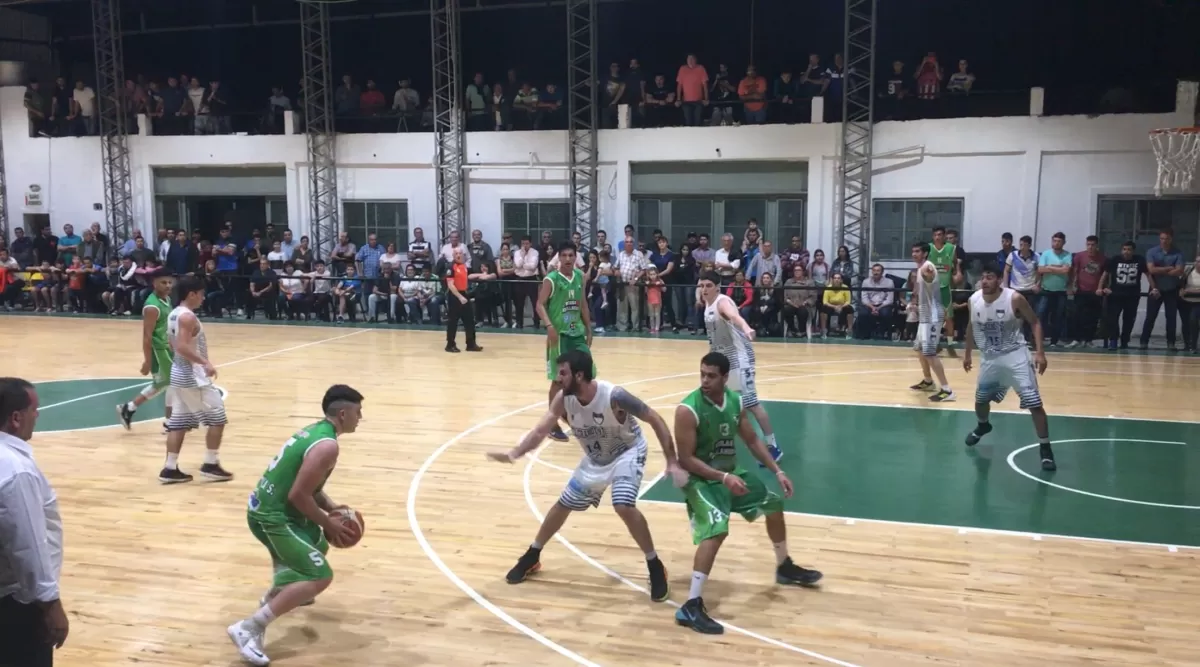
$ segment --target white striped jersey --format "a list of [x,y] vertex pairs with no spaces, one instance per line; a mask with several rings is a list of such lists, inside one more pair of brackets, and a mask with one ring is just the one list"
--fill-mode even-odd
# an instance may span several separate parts
[[729,360],[731,369],[752,369],[756,363],[751,339],[741,329],[721,315],[718,309],[719,303],[723,300],[729,301],[736,311],[736,305],[727,295],[720,294],[705,308],[704,317],[711,350],[722,354]]
[[597,390],[591,402],[584,406],[576,396],[564,395],[564,406],[568,423],[588,458],[597,465],[608,465],[631,448],[647,446],[639,423],[633,415],[626,414],[621,422],[612,407],[612,396],[615,386],[609,382],[596,380]]
[[[193,364],[177,352],[173,357],[170,375],[170,385],[174,387],[187,388],[193,388],[210,385],[212,381],[204,375],[202,367]],[[182,315],[193,312],[185,306],[178,306],[172,310],[168,317],[167,328],[168,340],[173,350],[180,328],[180,319]],[[208,360],[206,337],[202,324],[197,317],[196,322],[199,329],[196,339],[197,350],[203,359]]]
[[970,298],[969,303],[974,340],[976,345],[985,359],[997,357],[1016,350],[1025,348],[1026,344],[1022,329],[1022,322],[1015,312],[1012,302],[1015,291],[1007,288],[1001,288],[1000,294],[991,302],[987,301],[982,290],[976,291]]
[[[941,290],[937,268],[932,262],[926,261],[922,266],[918,267],[915,284],[913,289],[917,297],[919,323],[928,324],[940,324],[945,318],[944,308],[941,299]],[[932,282],[926,281],[922,274],[926,267],[932,267],[934,275]]]

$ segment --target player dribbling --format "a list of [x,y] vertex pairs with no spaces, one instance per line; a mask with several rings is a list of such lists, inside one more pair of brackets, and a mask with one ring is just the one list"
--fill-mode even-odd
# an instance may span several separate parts
[[[1039,441],[1042,470],[1056,471],[1056,464],[1050,441],[1047,418],[1036,377],[1045,372],[1048,364],[1043,350],[1043,331],[1040,322],[1024,297],[1018,292],[1000,286],[1002,271],[993,265],[984,266],[979,290],[970,297],[969,308],[971,335],[967,336],[963,358],[964,371],[970,372],[972,368],[972,348],[978,347],[982,356],[975,398],[975,410],[979,425],[966,436],[965,445],[974,446],[992,429],[989,420],[991,402],[1001,403],[1010,387],[1016,391],[1020,399],[1019,407],[1030,412]],[[1034,352],[1031,360],[1022,331],[1022,322],[1028,323],[1033,332]]]
[[756,433],[736,392],[726,386],[731,371],[729,360],[721,353],[711,352],[701,360],[701,386],[686,397],[676,409],[675,428],[680,466],[690,474],[684,490],[696,549],[688,601],[676,613],[676,623],[705,634],[721,634],[725,629],[707,614],[701,592],[728,532],[730,515],[737,512],[750,522],[764,515],[768,535],[773,544],[777,562],[776,583],[789,585],[812,586],[822,578],[822,573],[795,565],[788,553],[782,500],[778,494],[767,489],[763,482],[737,464],[735,434],[744,441],[756,459],[774,474],[785,497],[791,497],[794,489],[788,477],[777,465]]
[[540,569],[540,554],[543,547],[561,528],[572,512],[581,512],[598,505],[605,491],[611,487],[611,503],[645,556],[649,574],[651,598],[658,603],[670,596],[666,570],[657,555],[648,524],[636,503],[644,473],[648,447],[638,420],[648,421],[658,438],[667,462],[667,473],[680,485],[684,475],[678,467],[674,446],[668,426],[659,414],[622,387],[592,377],[593,361],[588,353],[575,349],[557,357],[558,382],[562,388],[536,426],[524,436],[518,446],[510,451],[489,453],[488,458],[510,464],[538,447],[562,419],[566,420],[584,451],[584,456],[555,505],[548,510],[533,542],[506,576],[507,583],[518,584]]
[[329,514],[348,507],[335,503],[323,490],[336,465],[339,453],[339,436],[355,431],[361,419],[363,396],[347,385],[334,385],[327,390],[322,400],[323,419],[298,431],[288,440],[268,466],[249,498],[247,520],[251,533],[270,553],[274,574],[272,585],[253,615],[228,627],[226,632],[245,660],[259,666],[270,664],[264,652],[266,627],[274,620],[298,607],[309,604],[331,584],[333,574],[326,557],[330,542],[341,545],[350,535],[350,529]]

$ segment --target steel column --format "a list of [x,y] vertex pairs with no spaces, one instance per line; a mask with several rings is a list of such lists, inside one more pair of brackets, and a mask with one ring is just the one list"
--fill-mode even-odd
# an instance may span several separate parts
[[96,63],[97,99],[105,204],[106,231],[114,248],[118,247],[131,238],[135,227],[133,219],[131,173],[128,135],[132,119],[128,112],[123,93],[124,80],[122,38],[119,0],[91,0],[93,24],[94,55]]
[[839,212],[837,232],[838,245],[846,245],[860,275],[865,275],[872,259],[870,255],[872,202],[871,193],[872,169],[876,0],[845,0],[843,104],[842,157],[839,182]]
[[300,0],[300,15],[304,103],[303,114],[309,165],[309,206],[310,230],[316,257],[328,258],[336,242],[340,229],[340,204],[338,194],[336,152],[337,139],[333,109],[333,92],[330,57],[330,32],[328,7],[326,3]]
[[570,169],[571,213],[573,230],[579,232],[583,245],[591,247],[596,237],[598,217],[598,128],[596,35],[597,31],[597,0],[567,0],[568,78],[568,161]]
[[465,148],[465,116],[461,101],[464,93],[461,74],[460,33],[460,15],[459,0],[431,0],[433,98],[437,208],[438,242],[443,244],[451,232],[458,231],[462,237],[466,225],[463,159]]

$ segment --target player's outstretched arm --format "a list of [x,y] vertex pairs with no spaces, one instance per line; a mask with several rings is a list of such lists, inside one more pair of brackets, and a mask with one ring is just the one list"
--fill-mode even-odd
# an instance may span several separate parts
[[748,336],[754,338],[755,332],[741,316],[737,308],[734,304],[731,299],[718,299],[718,313]]
[[659,441],[669,467],[677,464],[678,459],[672,434],[665,421],[658,412],[649,407],[646,403],[622,387],[614,387],[611,396],[611,402],[613,407],[624,411],[650,425]]
[[696,456],[696,440],[698,425],[697,417],[690,408],[681,405],[676,408],[674,430],[676,437],[676,445],[679,463],[682,468],[689,473],[708,480],[721,481],[728,474],[710,467]]
[[541,445],[561,420],[566,419],[563,395],[560,391],[555,397],[547,411],[533,428],[523,436],[517,447],[506,452],[492,452],[487,455],[490,459],[501,462],[512,463]]

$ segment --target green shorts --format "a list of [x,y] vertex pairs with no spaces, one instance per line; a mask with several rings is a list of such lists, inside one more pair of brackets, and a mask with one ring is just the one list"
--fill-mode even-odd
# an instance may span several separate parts
[[769,490],[758,477],[739,467],[730,473],[741,478],[746,486],[746,493],[736,497],[722,482],[691,478],[684,489],[686,504],[695,544],[727,533],[729,518],[732,513],[740,514],[745,520],[754,521],[757,517],[782,512],[783,502],[779,494]]
[[170,372],[173,359],[173,355],[171,351],[167,349],[152,349],[151,366],[152,386],[154,390],[160,390],[164,389],[170,385]]
[[333,577],[332,570],[325,557],[329,547],[320,527],[315,525],[307,526],[292,523],[280,524],[266,524],[248,516],[248,524],[252,533],[267,549],[271,556],[274,569],[273,585],[278,588],[295,582],[324,580]]
[[[551,344],[547,338],[547,353],[547,378],[552,381],[557,379],[557,359],[560,354],[575,350],[582,351],[592,355],[586,341],[586,337],[565,336],[559,335],[557,344]],[[593,360],[593,378],[597,373],[596,365]]]
[[948,317],[952,317],[951,311],[952,299],[952,291],[950,285],[946,283],[946,285],[941,286],[941,301],[946,313]]

